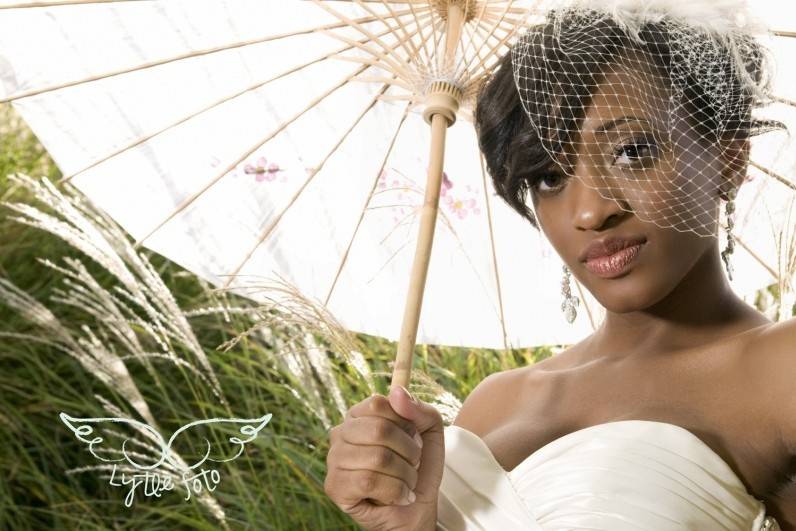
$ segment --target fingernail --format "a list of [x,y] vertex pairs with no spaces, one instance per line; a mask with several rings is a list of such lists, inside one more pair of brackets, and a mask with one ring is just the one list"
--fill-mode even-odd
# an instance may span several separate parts
[[414,466],[415,469],[418,470],[420,466],[420,461],[417,461],[419,462],[415,465]]
[[413,438],[420,448],[424,447],[423,446],[423,440],[421,436],[417,433],[415,433]]
[[409,392],[406,388],[402,386],[398,386],[401,391],[413,402],[417,403],[417,402],[413,396]]
[[414,501],[415,497],[414,493],[404,484],[402,491],[402,495],[401,499],[397,503],[400,505],[409,505]]

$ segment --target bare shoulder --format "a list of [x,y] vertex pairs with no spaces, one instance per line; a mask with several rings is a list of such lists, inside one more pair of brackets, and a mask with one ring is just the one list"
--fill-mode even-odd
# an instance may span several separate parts
[[796,455],[796,395],[793,391],[796,378],[796,317],[762,327],[760,331],[754,334],[744,346],[744,367],[748,374],[757,381],[753,382],[753,388],[759,390],[762,403],[768,404],[770,412],[776,415],[784,443],[789,449],[792,455]]
[[531,365],[494,373],[483,379],[466,398],[453,424],[482,436],[507,423],[521,413],[527,415],[529,407],[537,407],[545,403],[548,385],[557,370],[565,369],[570,363],[569,357],[573,347],[569,349]]
[[484,435],[503,422],[512,414],[512,406],[517,400],[518,394],[527,388],[536,371],[536,365],[532,365],[494,373],[483,379],[466,398],[453,424],[468,430],[477,435]]
[[745,369],[761,374],[768,378],[778,374],[789,379],[796,375],[787,369],[796,369],[796,317],[784,321],[772,323],[754,329],[743,344],[742,351]]

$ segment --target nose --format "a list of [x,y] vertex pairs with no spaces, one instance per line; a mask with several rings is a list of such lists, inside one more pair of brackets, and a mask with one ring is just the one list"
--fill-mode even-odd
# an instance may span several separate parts
[[569,188],[573,223],[576,229],[583,230],[597,230],[614,226],[627,216],[630,209],[628,204],[619,194],[618,186],[611,181],[601,178],[595,178],[582,174],[579,169]]

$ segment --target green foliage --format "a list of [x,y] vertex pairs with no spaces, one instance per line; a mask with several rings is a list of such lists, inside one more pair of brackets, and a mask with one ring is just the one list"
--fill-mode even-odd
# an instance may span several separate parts
[[[77,249],[80,242],[48,232],[45,225],[7,206],[0,207],[0,305],[0,470],[0,528],[25,529],[221,529],[357,529],[328,499],[323,491],[328,427],[339,422],[347,407],[377,391],[386,392],[396,345],[379,338],[330,333],[330,323],[294,319],[228,294],[212,291],[203,281],[154,253],[142,252],[140,259],[123,258],[130,243],[110,221],[93,219],[97,214],[75,194],[63,188],[65,208],[71,205],[100,229],[114,251],[89,257]],[[122,505],[128,489],[110,487],[107,472],[89,469],[99,463],[58,419],[60,411],[76,417],[128,416],[145,422],[151,417],[166,437],[182,425],[197,419],[219,417],[251,418],[272,412],[272,420],[239,458],[220,467],[222,480],[212,497],[223,516],[209,502],[183,501],[184,493],[178,489],[157,498],[138,495],[132,508]],[[8,104],[0,108],[0,197],[4,203],[30,205],[60,221],[65,219],[50,191],[31,180],[8,178],[14,172],[58,180],[59,171]],[[529,351],[506,354],[468,349],[418,347],[415,392],[428,402],[449,390],[446,402],[450,416],[473,387],[490,372],[534,360]],[[363,352],[364,368],[355,371],[346,350]],[[119,297],[120,290],[139,293],[145,302],[136,305]],[[144,279],[150,269],[164,282],[165,294]],[[101,266],[103,259],[123,263],[121,272]],[[30,316],[45,310],[53,313],[49,323]],[[161,322],[147,314],[153,308],[165,314]],[[173,298],[174,309],[156,301],[161,297]],[[15,307],[7,301],[11,295],[25,299]],[[114,372],[114,360],[122,360],[125,370]],[[314,349],[323,353],[314,361],[306,354]],[[99,345],[97,353],[85,347],[95,340]],[[135,336],[138,346],[131,346],[124,337]],[[188,324],[184,331],[172,323],[182,320]],[[114,311],[124,316],[124,322],[112,319]],[[133,283],[122,281],[128,273],[136,279]]]

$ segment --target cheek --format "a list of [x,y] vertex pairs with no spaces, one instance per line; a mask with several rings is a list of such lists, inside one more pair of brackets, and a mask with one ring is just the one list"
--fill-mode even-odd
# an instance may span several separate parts
[[717,217],[717,209],[720,205],[718,192],[722,179],[723,164],[717,146],[700,143],[686,135],[682,135],[675,146],[675,155],[672,170],[672,178],[676,185],[672,187],[673,200],[678,206],[684,219],[684,230],[693,230],[704,236],[715,234]]
[[664,229],[657,229],[649,234],[649,240],[652,244],[646,251],[645,263],[652,273],[651,278],[662,279],[665,289],[672,289],[672,283],[677,283],[694,267],[697,262],[711,246],[715,245],[715,240],[699,236],[692,232],[681,232],[672,228]]

